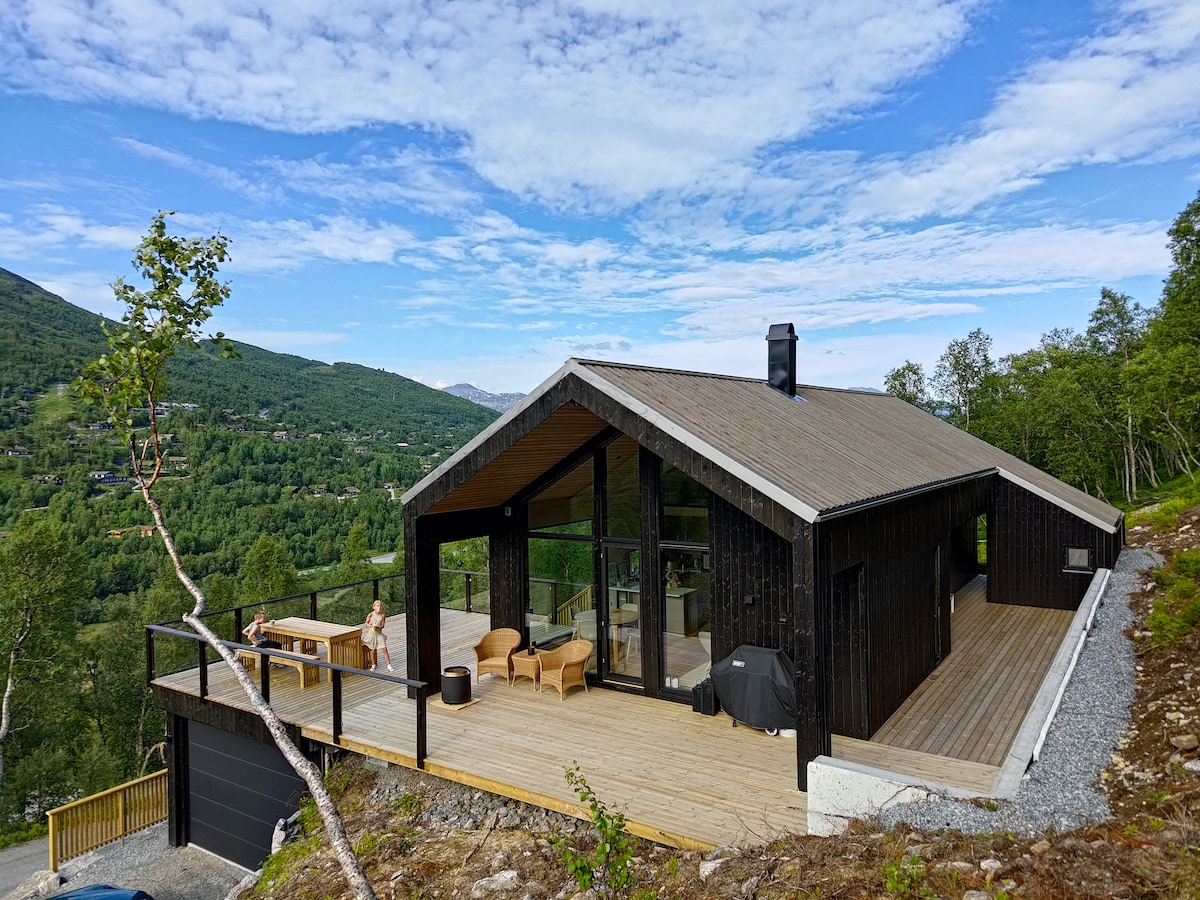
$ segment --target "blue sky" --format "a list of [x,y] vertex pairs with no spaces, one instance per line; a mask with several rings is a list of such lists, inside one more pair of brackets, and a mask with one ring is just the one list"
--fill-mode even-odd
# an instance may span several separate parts
[[175,209],[179,232],[230,237],[232,297],[211,324],[233,338],[281,352],[383,368],[434,385],[470,380],[488,391],[530,391],[571,355],[764,377],[766,328],[773,322],[794,321],[803,383],[881,387],[884,373],[909,358],[931,366],[949,341],[980,327],[993,337],[995,356],[1029,349],[1052,327],[1084,328],[1103,285],[1155,303],[1169,263],[1164,230],[1200,187],[1200,4],[1183,2],[964,2],[868,0],[764,2],[404,2],[369,0],[253,4],[242,0],[9,0],[0,27],[0,264],[80,305],[115,317],[110,282],[130,272],[130,254],[157,209]]

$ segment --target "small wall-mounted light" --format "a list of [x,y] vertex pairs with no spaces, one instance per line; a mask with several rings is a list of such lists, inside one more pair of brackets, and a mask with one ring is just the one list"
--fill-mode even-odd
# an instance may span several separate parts
[[512,513],[512,509],[511,506],[504,506],[504,515],[507,517],[511,517]]
[[746,594],[744,597],[744,605],[748,607],[754,605],[755,600],[755,596],[752,594]]

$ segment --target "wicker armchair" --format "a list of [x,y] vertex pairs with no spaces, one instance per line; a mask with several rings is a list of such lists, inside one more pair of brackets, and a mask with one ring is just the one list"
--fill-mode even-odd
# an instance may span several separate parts
[[500,628],[488,632],[479,643],[473,648],[477,659],[477,683],[483,674],[501,674],[508,681],[511,668],[511,656],[522,640],[520,632],[510,628]]
[[560,690],[560,701],[564,699],[566,689],[575,686],[582,686],[588,691],[584,670],[594,648],[591,640],[575,639],[564,644],[555,650],[540,657],[542,685],[551,684]]

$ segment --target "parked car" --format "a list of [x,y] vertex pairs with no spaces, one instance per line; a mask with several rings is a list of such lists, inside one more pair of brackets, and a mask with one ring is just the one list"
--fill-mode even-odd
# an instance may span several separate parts
[[151,896],[143,891],[119,888],[105,884],[95,884],[57,895],[56,900],[154,900]]

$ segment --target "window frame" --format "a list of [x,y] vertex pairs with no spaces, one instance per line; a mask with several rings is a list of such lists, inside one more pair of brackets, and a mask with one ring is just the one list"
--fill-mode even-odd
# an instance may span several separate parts
[[[1096,569],[1095,562],[1095,552],[1093,548],[1068,545],[1064,547],[1063,564],[1063,571],[1071,573],[1084,573],[1089,574],[1094,573]],[[1072,564],[1071,555],[1074,552],[1080,552],[1085,553],[1087,557],[1086,565]]]

